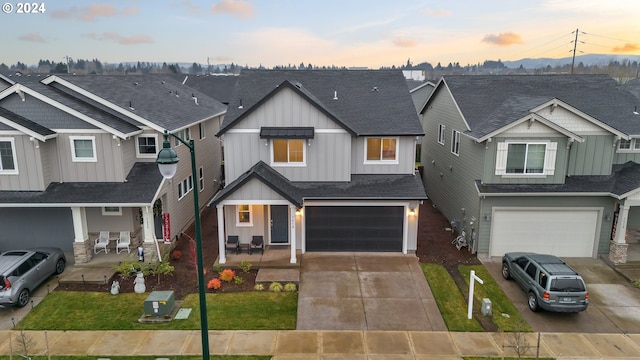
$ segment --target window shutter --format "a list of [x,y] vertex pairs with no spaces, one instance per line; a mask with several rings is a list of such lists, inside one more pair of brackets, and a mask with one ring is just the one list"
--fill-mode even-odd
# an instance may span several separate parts
[[546,152],[544,170],[544,175],[554,175],[556,158],[557,150],[557,142],[550,142],[546,147]]
[[508,148],[508,144],[505,142],[497,142],[496,162],[495,175],[502,175],[506,174],[507,152]]

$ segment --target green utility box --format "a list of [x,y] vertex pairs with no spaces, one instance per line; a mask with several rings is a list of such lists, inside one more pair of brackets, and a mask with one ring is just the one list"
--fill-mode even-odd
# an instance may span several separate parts
[[169,316],[175,304],[175,297],[173,291],[153,291],[146,299],[144,303],[144,317],[165,317]]

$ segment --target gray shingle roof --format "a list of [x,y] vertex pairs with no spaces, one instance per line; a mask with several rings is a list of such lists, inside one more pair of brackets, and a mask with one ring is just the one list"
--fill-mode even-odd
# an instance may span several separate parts
[[516,75],[480,76],[444,76],[443,79],[457,103],[470,128],[466,133],[477,138],[484,136],[516,120],[534,107],[555,98],[628,135],[640,135],[640,116],[632,114],[635,107],[640,108],[640,101],[630,93],[619,86],[615,80],[605,75]]
[[0,205],[7,206],[22,204],[54,205],[59,204],[97,204],[104,206],[111,204],[127,204],[136,205],[151,204],[163,179],[155,162],[139,162],[134,164],[127,177],[126,182],[119,183],[113,182],[87,182],[51,183],[45,191],[0,191]]
[[[45,136],[54,135],[55,131],[52,130],[25,118],[1,107],[0,108],[0,116],[9,120],[34,132],[40,135]],[[6,126],[10,127],[9,125]]]
[[[195,75],[175,74],[170,76],[176,80],[210,97],[219,101],[224,104],[228,104],[237,80],[237,75]],[[162,77],[167,75],[158,75]]]
[[246,114],[252,111],[280,86],[287,86],[298,92],[327,115],[335,120],[351,133],[362,136],[371,135],[423,135],[423,131],[405,81],[401,71],[375,70],[243,70],[240,75],[230,102],[228,112],[223,122],[219,135],[224,133]]

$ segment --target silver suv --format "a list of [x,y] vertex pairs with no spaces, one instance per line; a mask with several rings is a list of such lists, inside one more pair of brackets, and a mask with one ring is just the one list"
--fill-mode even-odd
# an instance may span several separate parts
[[63,250],[56,248],[38,248],[30,250],[15,250],[4,252],[0,254],[0,305],[4,306],[11,305],[22,307],[28,304],[33,290],[53,274],[59,274],[64,271],[66,264],[66,260]]
[[528,306],[534,312],[541,308],[548,311],[563,312],[579,312],[587,309],[589,302],[589,296],[584,281],[578,273],[563,261],[555,256],[529,253],[514,253],[504,254],[502,261],[502,276],[506,279],[514,279],[527,294]]

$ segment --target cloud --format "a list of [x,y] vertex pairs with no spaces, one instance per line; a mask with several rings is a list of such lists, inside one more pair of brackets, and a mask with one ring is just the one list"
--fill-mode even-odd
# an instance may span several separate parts
[[252,4],[248,2],[239,0],[222,0],[211,7],[211,12],[215,14],[234,14],[240,19],[248,19],[254,17],[254,8]]
[[44,43],[46,42],[42,36],[38,33],[28,33],[19,37],[20,40],[32,42],[37,42]]
[[74,18],[86,22],[95,22],[101,17],[129,16],[137,14],[139,10],[138,6],[133,6],[124,8],[120,11],[110,4],[103,5],[99,4],[92,4],[87,7],[72,7],[66,10],[55,10],[50,13],[50,16],[56,19],[70,19]]
[[482,42],[488,43],[500,46],[508,46],[516,44],[524,44],[520,35],[510,32],[506,33],[502,33],[497,35],[493,34],[486,35],[482,40]]
[[622,46],[617,46],[612,49],[612,52],[617,53],[622,53],[635,52],[640,50],[640,45],[635,43],[626,43]]
[[112,41],[122,45],[130,45],[143,44],[154,43],[153,39],[149,36],[144,34],[135,35],[127,37],[118,34],[114,32],[107,32],[102,34],[90,33],[84,34],[83,36],[93,40],[102,41]]
[[420,10],[420,14],[427,15],[433,17],[448,17],[452,15],[451,11],[447,10],[427,9],[422,9],[424,10]]
[[416,40],[412,39],[406,39],[400,36],[401,37],[397,37],[392,41],[395,46],[404,48],[413,47],[417,45],[417,44]]

